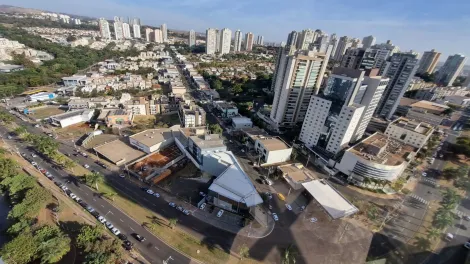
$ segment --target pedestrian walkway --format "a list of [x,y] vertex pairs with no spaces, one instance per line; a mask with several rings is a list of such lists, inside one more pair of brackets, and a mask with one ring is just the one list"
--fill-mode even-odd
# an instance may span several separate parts
[[423,204],[428,205],[429,205],[429,201],[426,200],[414,194],[410,194],[409,197]]
[[460,217],[463,217],[468,216],[466,214],[461,211],[457,210],[455,210],[454,213],[455,214]]
[[430,178],[421,178],[421,181],[424,182],[428,183],[434,186],[435,186],[439,185],[437,180]]

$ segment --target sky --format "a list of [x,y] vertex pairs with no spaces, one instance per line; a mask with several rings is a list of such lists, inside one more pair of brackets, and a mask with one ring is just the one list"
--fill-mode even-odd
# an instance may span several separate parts
[[374,35],[379,43],[390,40],[404,51],[413,50],[420,53],[433,48],[442,53],[441,62],[451,54],[460,53],[470,57],[470,0],[398,0],[388,1],[366,0],[248,0],[130,0],[81,0],[77,1],[57,0],[1,0],[3,4],[95,17],[103,17],[111,19],[115,16],[130,17],[139,17],[144,25],[158,26],[163,23],[167,24],[169,29],[186,30],[194,29],[198,32],[204,32],[208,28],[230,28],[233,32],[239,28],[243,33],[249,32],[264,36],[265,41],[285,41],[289,32],[293,30],[300,31],[304,29],[320,29],[329,34],[335,33],[339,36],[345,35],[362,39],[365,36]]

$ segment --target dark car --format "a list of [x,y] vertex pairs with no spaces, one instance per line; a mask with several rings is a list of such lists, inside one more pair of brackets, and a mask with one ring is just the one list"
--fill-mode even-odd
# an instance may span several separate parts
[[146,191],[144,192],[148,191],[148,188],[142,187],[141,190]]
[[80,201],[79,204],[84,208],[85,208],[89,205],[88,204],[82,201]]
[[118,238],[124,241],[128,240],[127,239],[127,236],[121,233],[118,235]]
[[131,250],[133,246],[133,243],[127,240],[126,239],[123,243],[123,247],[127,250]]
[[136,233],[133,233],[133,236],[136,237],[134,238],[140,242],[144,242],[146,240],[145,237],[142,236]]
[[99,215],[100,214],[96,211],[94,211],[90,213],[95,217],[98,217]]

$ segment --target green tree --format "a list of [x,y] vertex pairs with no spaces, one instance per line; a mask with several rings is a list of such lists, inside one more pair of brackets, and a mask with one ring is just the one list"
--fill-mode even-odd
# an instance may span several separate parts
[[222,127],[218,124],[212,124],[210,125],[209,126],[209,130],[214,134],[222,134],[223,132],[223,131]]
[[116,192],[109,192],[104,195],[107,197],[107,198],[112,200],[113,202],[114,200],[114,199],[117,194]]
[[16,134],[21,137],[27,134],[28,132],[25,126],[20,126],[18,127],[14,130],[15,134]]
[[433,222],[433,226],[439,229],[444,229],[452,224],[454,220],[454,216],[452,212],[448,211],[438,211],[434,216]]
[[99,190],[98,184],[104,182],[104,176],[97,172],[93,172],[90,174],[85,175],[85,182],[89,185],[95,185],[96,190]]
[[298,254],[297,250],[295,246],[291,244],[291,245],[288,246],[284,251],[281,258],[281,263],[284,264],[295,264],[296,262],[296,258]]
[[4,179],[12,177],[16,175],[18,166],[16,162],[8,158],[0,158],[0,179]]
[[445,204],[454,204],[454,205],[459,203],[461,199],[461,197],[455,190],[447,187],[443,193],[443,198],[442,203]]
[[41,260],[41,263],[55,263],[59,261],[70,249],[71,239],[67,236],[60,230],[58,226],[50,226],[46,225],[41,228],[35,232],[34,238],[37,242],[38,246],[38,256]]
[[76,242],[78,247],[82,248],[86,251],[88,251],[92,246],[92,244],[100,238],[103,230],[102,229],[100,225],[96,226],[91,226],[87,225],[82,227],[79,234],[78,234]]
[[171,227],[173,230],[176,225],[178,221],[179,220],[175,218],[171,218],[170,220],[169,218],[169,223],[170,229]]
[[237,83],[232,87],[232,91],[234,94],[238,94],[243,92],[242,85],[243,84]]
[[26,264],[30,262],[35,259],[37,251],[39,246],[36,241],[33,237],[31,232],[21,232],[18,236],[14,237],[11,241],[5,244],[0,251],[0,255],[5,262],[8,263],[22,264]]
[[1,181],[0,184],[3,188],[6,188],[10,196],[15,196],[17,193],[27,189],[30,189],[36,186],[36,182],[34,178],[25,174],[21,173],[16,175],[15,176],[6,178]]
[[441,230],[437,229],[438,228],[431,227],[431,228],[427,230],[427,235],[430,240],[437,238],[441,235]]
[[63,168],[68,170],[70,169],[73,173],[73,170],[76,165],[77,164],[73,161],[69,159],[65,159],[64,163],[62,164]]
[[239,249],[239,253],[240,259],[248,258],[249,256],[249,248],[245,245],[247,244],[242,244]]
[[425,251],[426,250],[427,250],[431,247],[431,243],[427,238],[423,237],[416,237],[416,239],[413,244],[413,245],[417,247],[417,249]]
[[31,227],[30,226],[34,224],[34,220],[30,218],[20,218],[19,221],[13,224],[7,229],[7,233],[12,236],[16,236],[22,232],[30,232]]
[[36,217],[40,209],[48,202],[51,197],[50,193],[43,188],[36,185],[32,188],[27,191],[24,199],[19,203],[15,205],[9,213],[7,217],[16,219],[24,217],[32,217],[30,218]]
[[223,89],[222,82],[218,79],[217,79],[213,81],[211,85],[212,89],[219,90]]

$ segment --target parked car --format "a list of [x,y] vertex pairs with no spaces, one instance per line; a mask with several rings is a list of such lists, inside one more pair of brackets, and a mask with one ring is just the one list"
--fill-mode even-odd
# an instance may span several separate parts
[[39,165],[35,162],[33,161],[32,160],[31,165],[35,166]]
[[466,214],[463,218],[464,220],[469,221],[470,221],[470,217],[467,215]]
[[200,192],[199,194],[200,196],[205,197],[207,195],[203,192]]
[[280,220],[279,219],[278,215],[276,213],[272,213],[273,219],[276,221]]
[[180,206],[179,205],[176,209],[180,211],[183,211],[184,209],[184,208]]
[[138,240],[140,242],[142,242],[146,240],[145,237],[142,236],[136,233],[133,233],[133,235],[137,241]]
[[37,156],[37,155],[33,153],[30,155],[34,158],[38,157]]
[[423,177],[426,177],[427,175],[426,171],[425,173],[424,171],[422,174]]
[[73,199],[75,199],[77,197],[74,193],[70,193],[69,196]]
[[202,210],[206,207],[206,203],[202,203],[199,208]]
[[445,237],[446,242],[447,241],[449,241],[453,240],[454,237],[453,234],[449,233],[447,233]]
[[117,235],[116,236],[120,234],[120,231],[116,228],[112,228],[111,230],[113,234]]
[[92,211],[94,212],[89,213],[95,217],[98,217],[99,215],[100,214],[96,211]]
[[98,218],[99,222],[104,223],[102,224],[106,223],[106,219],[102,216],[99,216]]
[[91,167],[87,164],[86,164],[83,166],[87,169]]
[[111,230],[111,229],[115,227],[109,222],[107,222],[106,225],[107,228]]
[[91,212],[95,211],[94,208],[93,208],[90,206],[89,205],[86,209],[87,211],[91,213]]
[[292,207],[288,204],[285,205],[288,210],[291,211],[292,209]]
[[468,243],[467,241],[464,245],[465,248],[470,249],[470,240]]
[[311,219],[310,217],[310,222],[314,223],[317,222],[317,218],[313,217]]
[[153,195],[158,198],[160,197],[160,194],[156,192],[153,194]]
[[129,250],[127,251],[132,250],[132,247],[133,245],[130,241],[126,240],[123,242],[123,245],[124,249]]
[[153,191],[149,189],[148,191],[147,189],[147,193],[151,195],[155,194],[154,193]]
[[174,208],[175,206],[176,208],[176,204],[172,202],[171,203],[170,201],[169,206]]
[[121,233],[121,234],[118,235],[118,238],[124,241],[127,241],[127,236]]
[[219,210],[218,214],[217,212],[217,217],[219,217],[219,218],[223,215],[224,211],[225,210],[220,209],[222,210]]
[[125,178],[125,175],[124,174],[120,174],[119,177],[124,178]]
[[148,191],[150,189],[143,187],[142,186],[141,190],[146,191]]
[[189,210],[185,210],[182,212],[186,215],[190,215],[190,211]]
[[88,157],[88,155],[84,152],[80,153],[83,155],[81,156]]

